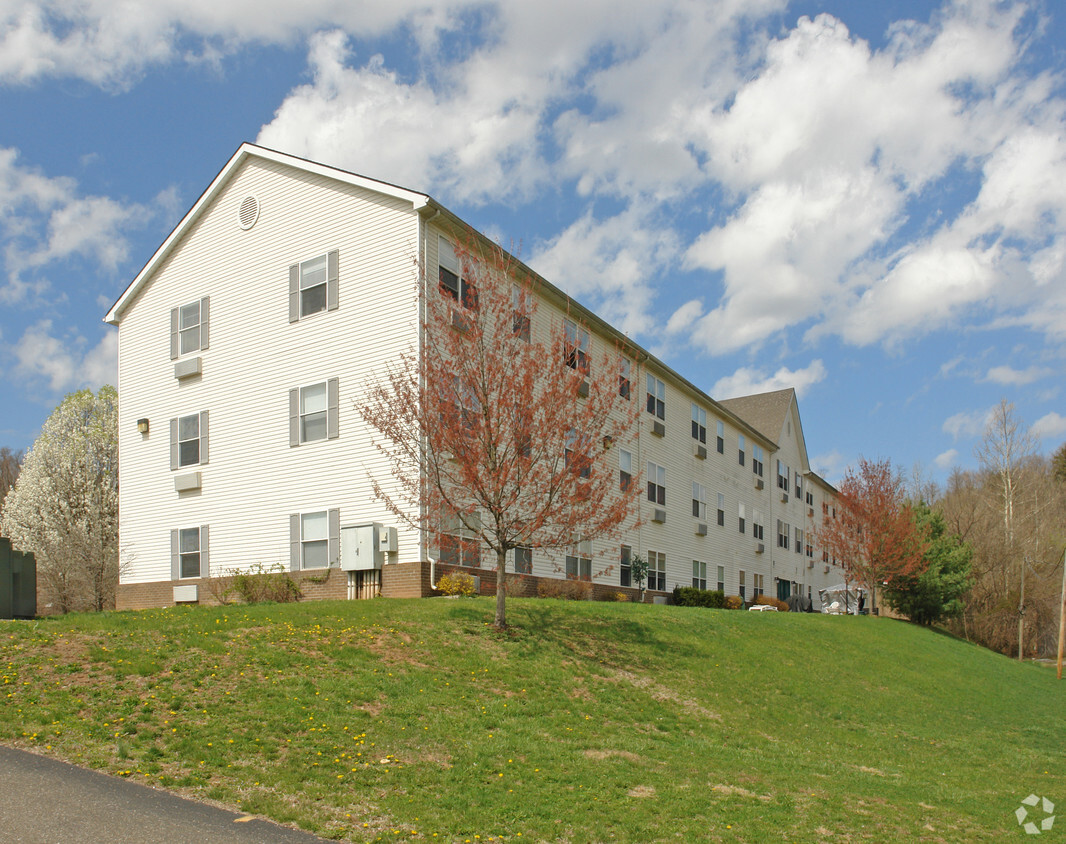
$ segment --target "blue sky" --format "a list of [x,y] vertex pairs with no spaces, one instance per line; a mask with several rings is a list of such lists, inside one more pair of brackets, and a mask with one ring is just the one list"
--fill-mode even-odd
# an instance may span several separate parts
[[115,382],[116,335],[101,317],[242,141],[250,141],[425,192],[505,245],[518,244],[525,261],[718,398],[795,386],[813,467],[834,482],[856,457],[885,458],[943,483],[953,467],[972,468],[988,411],[1006,397],[1049,454],[1066,439],[1066,11],[1056,3],[964,0],[943,3],[806,0],[449,2],[382,0],[361,3],[181,0],[88,0],[84,3],[8,0],[0,5],[0,338],[0,445],[27,449],[58,400],[69,390]]

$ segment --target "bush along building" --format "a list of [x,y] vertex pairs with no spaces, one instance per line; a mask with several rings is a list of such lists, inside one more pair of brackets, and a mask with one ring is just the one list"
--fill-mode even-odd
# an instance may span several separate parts
[[[478,306],[466,291],[459,256],[477,235],[430,196],[245,143],[238,150],[105,316],[119,331],[120,545],[125,563],[118,592],[119,609],[217,602],[227,578],[240,571],[282,569],[298,582],[305,599],[430,595],[440,577],[457,569],[471,572],[484,592],[495,591],[495,558],[471,550],[458,528],[423,529],[386,508],[372,486],[396,493],[389,463],[359,411],[368,389],[407,354],[419,355],[430,297],[450,296],[461,308]],[[641,409],[629,435],[598,455],[620,479],[642,483],[639,517],[615,534],[549,552],[518,548],[509,554],[507,569],[520,595],[565,579],[587,581],[591,595],[638,594],[629,563],[638,554],[650,563],[645,599],[663,598],[677,585],[716,589],[751,600],[759,593],[783,599],[799,593],[818,603],[818,589],[840,582],[844,575],[813,542],[814,528],[834,513],[834,488],[810,470],[795,392],[790,389],[718,402],[513,258],[515,271],[535,280],[536,316],[520,329],[543,337],[563,326],[569,339],[566,360],[543,362],[548,377],[598,353],[617,358],[620,391]]]

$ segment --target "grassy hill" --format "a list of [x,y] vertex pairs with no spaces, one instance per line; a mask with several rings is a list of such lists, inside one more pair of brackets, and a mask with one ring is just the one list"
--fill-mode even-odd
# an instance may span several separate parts
[[1013,813],[1030,792],[1066,806],[1064,685],[1046,667],[1024,664],[930,631],[886,619],[718,611],[624,604],[510,600],[511,633],[493,633],[491,599],[379,601],[173,609],[0,623],[0,741],[246,810],[338,839],[400,841],[893,841],[1001,841],[1024,836]]

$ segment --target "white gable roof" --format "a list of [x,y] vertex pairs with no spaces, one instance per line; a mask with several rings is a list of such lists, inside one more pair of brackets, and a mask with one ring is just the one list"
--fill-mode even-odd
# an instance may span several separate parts
[[374,191],[392,197],[411,202],[414,210],[420,209],[431,201],[429,196],[393,185],[245,142],[239,148],[118,299],[103,320],[112,324],[118,324],[126,308],[187,231],[211,203],[233,175],[247,159],[254,157],[286,165],[303,171]]

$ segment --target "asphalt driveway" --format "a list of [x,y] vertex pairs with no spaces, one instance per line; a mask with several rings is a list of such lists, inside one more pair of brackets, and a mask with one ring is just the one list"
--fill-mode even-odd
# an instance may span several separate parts
[[237,844],[309,844],[325,841],[307,833],[282,827],[265,820],[212,807],[132,782],[0,745],[0,842],[15,844],[165,844],[203,844],[216,841]]

